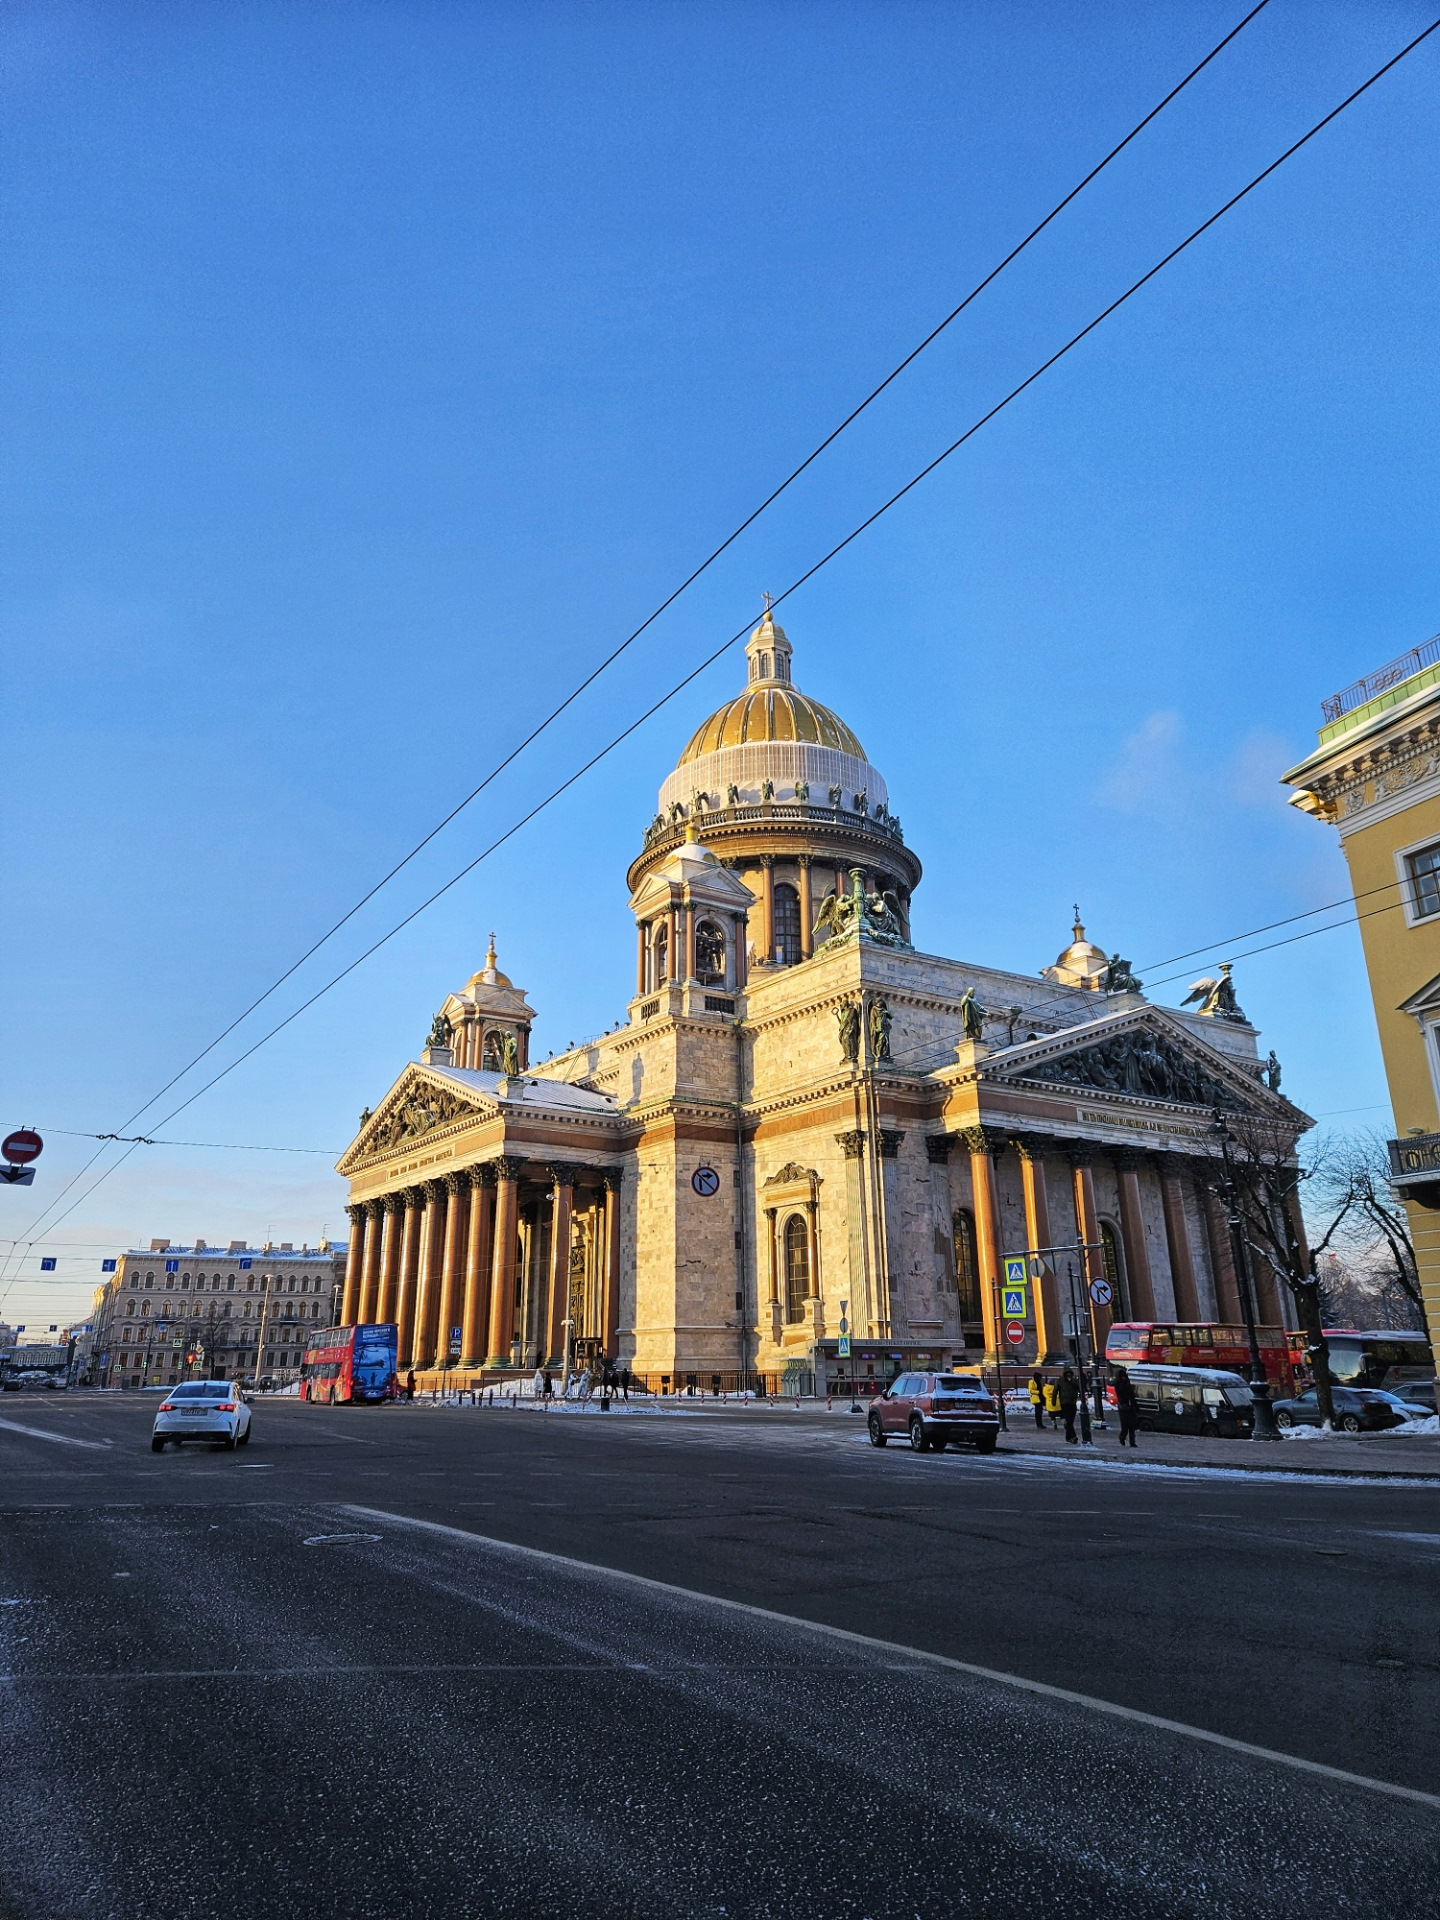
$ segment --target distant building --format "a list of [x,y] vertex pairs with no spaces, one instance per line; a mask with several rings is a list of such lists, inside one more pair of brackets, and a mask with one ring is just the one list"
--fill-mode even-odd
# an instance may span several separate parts
[[16,1331],[9,1323],[0,1322],[0,1350],[8,1349],[16,1344]]
[[[88,1345],[88,1375],[95,1385],[131,1388],[175,1385],[189,1374],[221,1378],[256,1372],[283,1373],[297,1368],[307,1333],[334,1323],[343,1283],[345,1248],[323,1239],[315,1249],[284,1243],[253,1248],[238,1240],[223,1249],[209,1245],[179,1246],[159,1238],[146,1251],[132,1250],[117,1256],[117,1269],[95,1294]],[[264,1306],[264,1344],[256,1345]],[[201,1353],[201,1361],[187,1364],[187,1353]]]
[[1431,1334],[1440,1361],[1440,1258],[1434,1216],[1440,1209],[1440,635],[1324,701],[1317,749],[1282,778],[1297,790],[1291,804],[1336,828],[1348,863],[1397,1131],[1390,1147],[1392,1184],[1406,1204]]

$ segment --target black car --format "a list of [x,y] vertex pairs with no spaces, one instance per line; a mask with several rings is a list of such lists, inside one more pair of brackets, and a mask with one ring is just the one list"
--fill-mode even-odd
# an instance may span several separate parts
[[[1350,1433],[1385,1430],[1405,1423],[1407,1415],[1400,1411],[1394,1396],[1380,1389],[1336,1387],[1332,1391],[1336,1427]],[[1312,1387],[1293,1399],[1273,1402],[1276,1424],[1283,1429],[1303,1425],[1319,1427],[1322,1423],[1316,1388]]]
[[1387,1383],[1385,1390],[1411,1408],[1414,1417],[1425,1418],[1437,1413],[1436,1392],[1436,1380],[1433,1376],[1427,1379],[1413,1379],[1395,1383]]
[[[1248,1438],[1253,1432],[1253,1394],[1241,1375],[1223,1369],[1135,1364],[1125,1369],[1135,1392],[1136,1423],[1144,1430]],[[1114,1383],[1106,1390],[1110,1406],[1119,1405]]]

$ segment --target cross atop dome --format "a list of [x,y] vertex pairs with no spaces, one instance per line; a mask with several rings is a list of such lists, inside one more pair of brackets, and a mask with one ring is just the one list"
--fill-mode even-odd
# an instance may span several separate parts
[[766,604],[763,620],[751,633],[746,649],[749,666],[748,677],[750,684],[768,683],[791,684],[790,661],[792,649],[784,630],[773,621],[771,597],[768,592],[764,596]]

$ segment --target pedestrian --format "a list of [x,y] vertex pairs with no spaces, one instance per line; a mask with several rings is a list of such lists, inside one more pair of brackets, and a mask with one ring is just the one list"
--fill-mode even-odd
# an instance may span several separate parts
[[1042,1374],[1037,1371],[1028,1384],[1028,1393],[1033,1412],[1036,1429],[1043,1431],[1044,1427],[1046,1382]]
[[552,1398],[554,1389],[552,1375],[548,1369],[543,1369],[541,1376],[543,1387],[543,1396],[547,1401]]
[[1132,1449],[1137,1449],[1138,1409],[1136,1391],[1125,1367],[1119,1366],[1114,1369],[1113,1382],[1116,1402],[1119,1413],[1120,1433],[1119,1444],[1123,1447],[1128,1442]]
[[1058,1428],[1061,1405],[1059,1383],[1054,1380],[1046,1380],[1043,1387],[1044,1407],[1052,1429]]
[[543,1368],[537,1366],[532,1383],[532,1397],[538,1402],[544,1397],[546,1377]]
[[1058,1391],[1060,1410],[1064,1424],[1067,1443],[1078,1443],[1075,1425],[1079,1394],[1079,1384],[1071,1368],[1067,1366],[1063,1371]]
[[407,1402],[413,1402],[415,1396],[416,1384],[414,1370],[409,1369],[406,1376],[406,1396]]

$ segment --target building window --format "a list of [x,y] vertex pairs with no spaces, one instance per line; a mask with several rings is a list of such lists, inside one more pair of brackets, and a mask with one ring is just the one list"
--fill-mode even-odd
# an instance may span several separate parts
[[706,985],[724,985],[726,965],[726,946],[724,932],[713,921],[703,921],[696,927],[695,940],[696,970],[700,983]]
[[803,1215],[793,1214],[786,1223],[783,1242],[784,1258],[786,1321],[793,1324],[803,1321],[806,1299],[810,1292],[809,1238],[806,1220]]
[[1104,1273],[1111,1286],[1113,1302],[1112,1317],[1119,1319],[1127,1319],[1129,1315],[1128,1297],[1122,1269],[1118,1239],[1113,1225],[1108,1222],[1101,1222],[1102,1260]]
[[1440,912],[1440,843],[1406,856],[1405,862],[1411,886],[1413,916],[1417,918],[1432,916]]
[[668,980],[668,926],[662,922],[655,932],[652,943],[652,987],[657,988]]
[[959,1311],[962,1322],[979,1320],[982,1316],[974,1221],[970,1212],[962,1209],[956,1212],[953,1219],[955,1265],[959,1298]]
[[486,1034],[483,1047],[482,1064],[486,1071],[503,1071],[502,1036],[498,1031],[492,1030]]
[[801,957],[801,922],[799,897],[795,888],[786,883],[780,883],[774,888],[774,959],[784,965],[797,964]]

